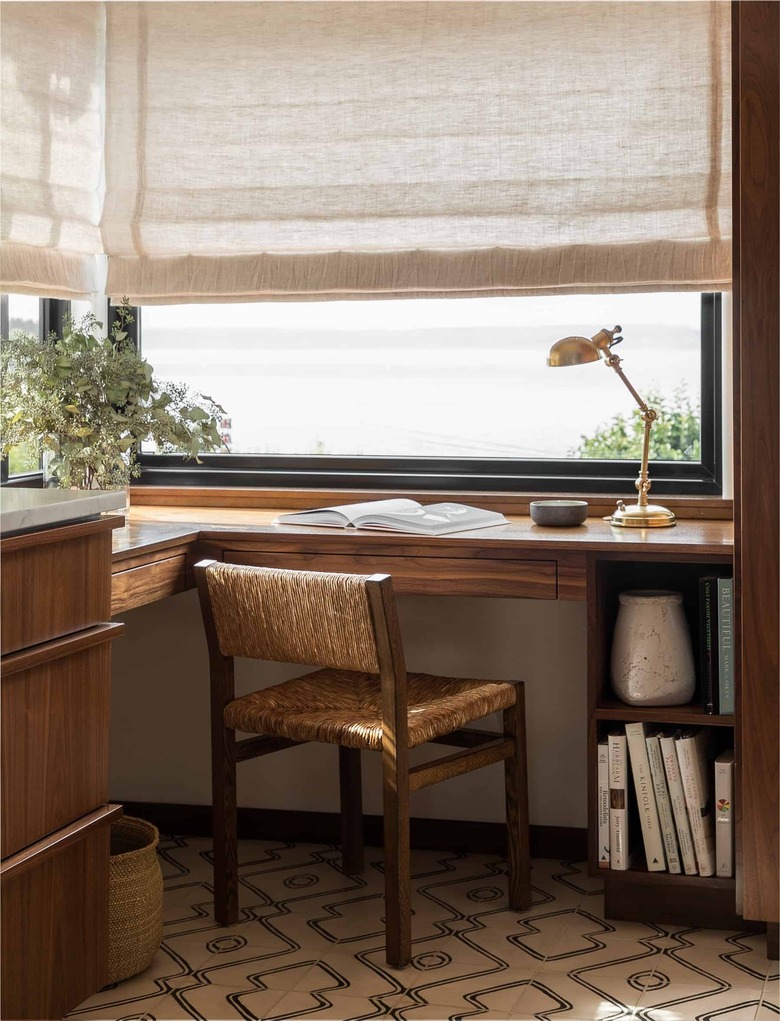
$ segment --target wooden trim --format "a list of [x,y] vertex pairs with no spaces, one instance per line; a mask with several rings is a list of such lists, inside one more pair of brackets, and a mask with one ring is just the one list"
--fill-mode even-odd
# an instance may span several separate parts
[[28,869],[39,864],[64,848],[80,840],[87,832],[95,827],[106,824],[122,815],[123,807],[117,804],[109,804],[91,813],[7,858],[0,865],[0,874],[4,880],[12,876],[18,876]]
[[[195,507],[310,509],[325,505],[404,497],[427,503],[450,500],[465,502],[512,515],[528,515],[530,501],[537,499],[587,499],[593,516],[605,515],[613,511],[617,499],[631,497],[628,491],[612,494],[521,494],[506,492],[415,491],[411,490],[386,491],[366,490],[293,489],[226,487],[178,487],[133,485],[130,489],[131,505]],[[664,504],[674,510],[678,518],[709,520],[731,520],[733,513],[732,500],[715,497],[684,497],[664,496]]]
[[654,924],[666,924],[720,929],[762,931],[765,926],[748,922],[738,915],[735,906],[735,879],[650,873],[640,869],[624,871],[599,870],[598,875],[605,881],[605,919],[644,921]]
[[416,766],[409,770],[409,786],[411,792],[509,758],[514,754],[514,744],[511,740],[500,738],[469,749],[466,749],[421,765]]
[[78,653],[107,641],[112,640],[120,636],[124,630],[124,623],[103,623],[67,636],[43,643],[2,657],[2,669],[4,678],[55,660]]
[[235,762],[240,762],[299,745],[303,742],[287,738],[268,735],[263,735],[245,739],[235,742]]
[[735,205],[738,302],[735,309],[737,344],[736,490],[739,527],[736,536],[735,575],[736,632],[738,648],[736,757],[739,767],[738,862],[741,858],[741,908],[746,917],[776,923],[780,914],[778,827],[780,820],[778,761],[780,701],[778,691],[780,624],[780,439],[777,432],[780,415],[780,169],[780,4],[769,0],[735,4],[734,19],[738,44],[734,80],[737,103],[738,192]]
[[[238,808],[238,833],[240,839],[258,839],[285,842],[305,842],[338,845],[341,839],[341,818],[338,813],[254,808]],[[506,848],[506,825],[502,822],[486,822],[416,818],[410,818],[411,843],[414,849],[440,851],[444,853],[471,853],[504,855]],[[161,833],[180,836],[213,836],[211,806],[150,802],[127,802],[124,806],[126,814],[146,819],[158,827]],[[531,856],[579,862],[586,858],[587,832],[585,828],[541,826],[531,825]],[[380,815],[364,815],[364,829],[366,845],[383,848],[383,823]]]
[[47,527],[2,538],[0,546],[3,555],[29,548],[47,544],[63,542],[75,538],[79,538],[108,531],[125,526],[125,517],[118,515],[108,515],[97,519],[75,522],[62,526]]

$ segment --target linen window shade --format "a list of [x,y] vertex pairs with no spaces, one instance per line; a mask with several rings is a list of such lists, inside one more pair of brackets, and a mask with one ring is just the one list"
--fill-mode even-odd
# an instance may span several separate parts
[[102,195],[104,81],[103,77],[104,13],[101,3],[4,2],[0,7],[2,94],[0,157],[0,290],[62,298],[86,298],[95,288],[95,254],[102,250],[99,226]]
[[110,294],[143,303],[465,294],[547,293],[727,288],[730,282],[729,13],[723,2],[612,2],[402,3],[112,3],[107,5],[107,194],[102,222]]

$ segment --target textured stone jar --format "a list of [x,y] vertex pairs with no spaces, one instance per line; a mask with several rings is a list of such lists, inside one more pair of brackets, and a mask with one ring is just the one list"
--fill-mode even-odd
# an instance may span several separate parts
[[613,689],[618,698],[627,704],[639,706],[666,706],[688,704],[694,695],[695,675],[690,635],[683,608],[681,592],[639,590],[622,592],[619,596],[620,605],[612,643],[611,672]]

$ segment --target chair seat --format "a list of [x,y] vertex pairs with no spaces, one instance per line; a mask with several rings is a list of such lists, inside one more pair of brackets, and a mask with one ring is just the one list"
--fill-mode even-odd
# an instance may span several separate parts
[[[244,732],[285,737],[300,741],[317,741],[361,749],[380,750],[382,745],[380,683],[377,675],[330,669],[324,669],[236,698],[224,710],[224,725]],[[408,716],[409,746],[413,747],[459,728],[467,723],[515,704],[515,686],[511,683],[408,673]]]

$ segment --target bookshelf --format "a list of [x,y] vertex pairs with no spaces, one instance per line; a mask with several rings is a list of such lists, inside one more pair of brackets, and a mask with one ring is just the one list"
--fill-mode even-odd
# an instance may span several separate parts
[[[732,573],[732,559],[725,555],[716,561],[693,552],[666,559],[630,559],[618,553],[597,555],[589,562],[588,694],[589,873],[605,882],[605,909],[607,918],[699,926],[745,926],[735,907],[736,879],[671,874],[667,871],[650,873],[645,867],[641,833],[634,826],[635,858],[631,868],[622,872],[598,867],[597,742],[625,723],[641,721],[651,725],[710,727],[716,753],[734,745],[734,715],[707,715],[700,706],[699,692],[701,673],[699,659],[699,579],[706,575]],[[610,674],[610,653],[617,615],[619,592],[632,589],[668,589],[682,592],[686,617],[691,632],[698,688],[690,705],[659,707],[637,707],[624,704],[612,692]]]

